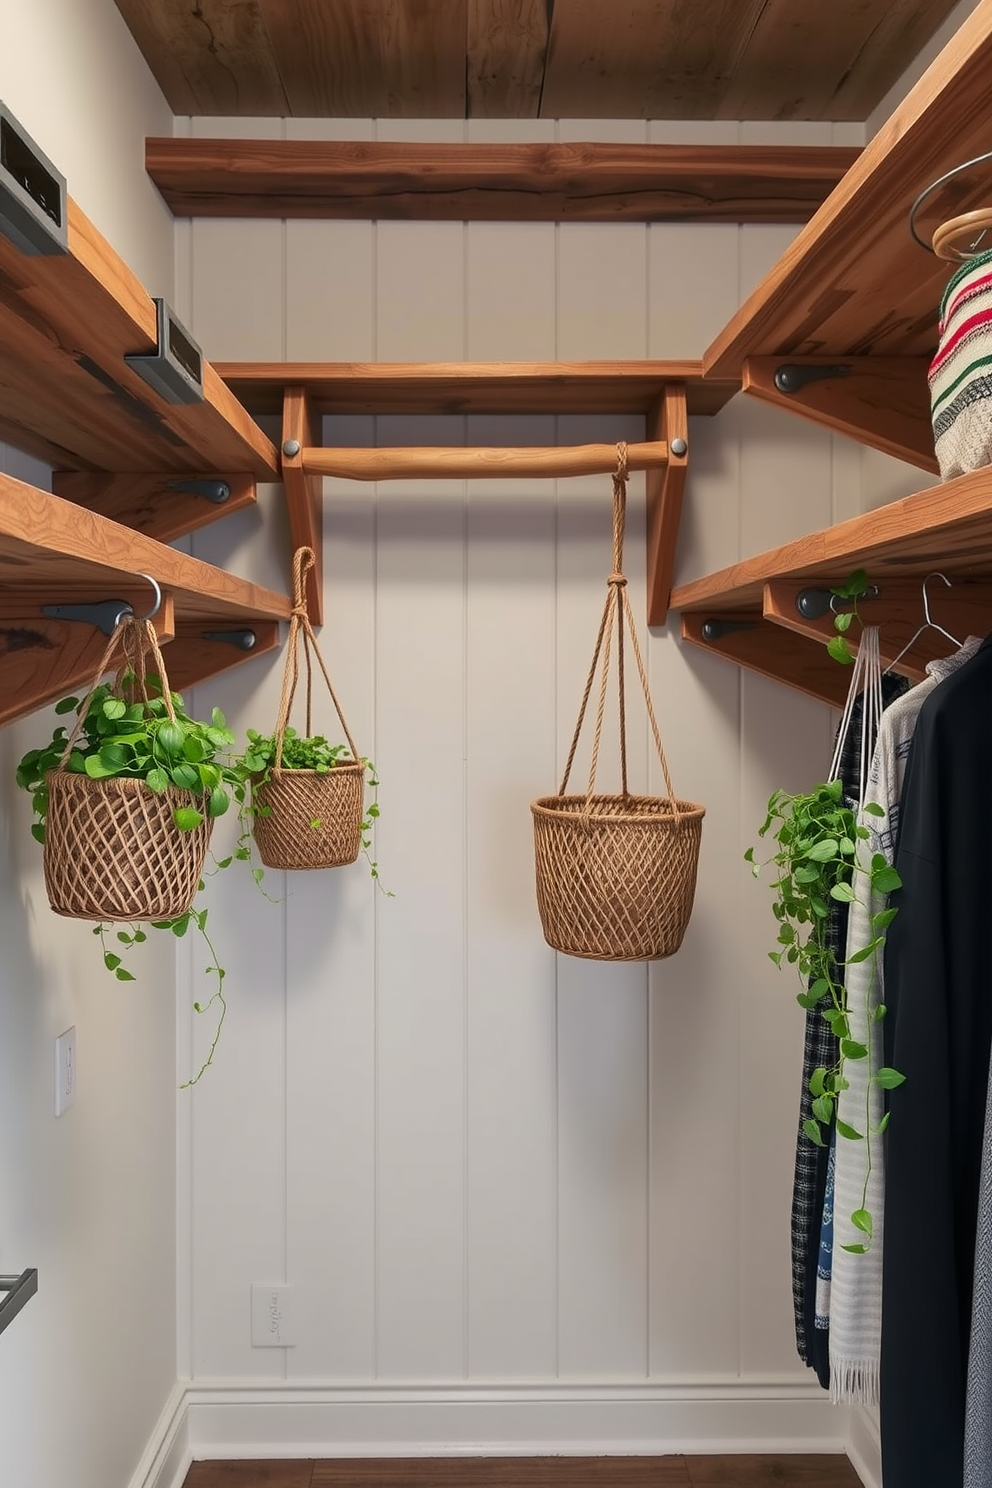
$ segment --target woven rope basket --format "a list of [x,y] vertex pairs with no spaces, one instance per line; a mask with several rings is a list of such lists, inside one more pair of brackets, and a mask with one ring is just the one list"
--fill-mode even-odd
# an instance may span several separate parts
[[88,776],[55,770],[48,773],[49,800],[43,856],[46,887],[52,909],[60,915],[90,920],[127,921],[168,919],[186,913],[195,899],[213,823],[208,817],[193,831],[180,831],[173,819],[175,808],[191,804],[190,793],[173,788],[156,795],[139,779],[92,780]]
[[677,816],[670,801],[656,796],[549,796],[533,802],[538,906],[546,939],[554,948],[576,957],[622,961],[657,960],[679,950],[691,915],[704,809],[689,802],[676,802]]
[[[359,756],[325,666],[306,609],[305,588],[308,571],[316,565],[312,548],[300,547],[294,555],[293,574],[294,600],[275,735],[276,745],[275,763],[267,782],[252,785],[253,820],[252,831],[262,862],[268,867],[291,870],[342,867],[355,861],[362,845],[365,765]],[[312,672],[311,654],[315,655],[353,758],[336,764],[327,772],[281,767],[285,735],[299,678],[299,651],[301,644],[307,673],[306,698],[306,737],[311,736]]]
[[[195,899],[213,824],[204,811],[204,821],[191,831],[181,831],[173,821],[176,808],[200,803],[192,793],[172,787],[162,793],[152,792],[142,780],[126,778],[95,779],[64,769],[90,704],[88,696],[79,710],[59,767],[48,772],[49,805],[46,817],[43,862],[47,892],[52,909],[62,916],[99,921],[130,921],[168,919],[187,913]],[[126,614],[115,629],[96,674],[94,690],[118,649],[125,657],[113,690],[122,691],[122,671],[135,675],[134,692],[145,699],[146,657],[153,657],[168,710],[172,716],[171,692],[162,657],[151,622]]]
[[[253,790],[254,815],[253,834],[263,863],[268,867],[301,870],[342,866],[355,862],[361,847],[365,767],[361,762],[343,762],[322,773],[314,770],[282,769],[273,772],[271,779]],[[265,808],[268,814],[259,814],[257,807]]]
[[[614,483],[613,572],[609,579],[606,605],[559,794],[532,801],[537,899],[545,940],[556,950],[581,958],[614,961],[658,960],[679,950],[693,907],[704,807],[675,797],[650,694],[622,571],[626,484],[626,446],[620,445]],[[627,780],[624,656],[625,621],[630,636],[650,722],[668,793],[664,798],[630,793]],[[596,793],[595,784],[609,673],[614,623],[616,630],[622,789],[617,795]],[[565,794],[593,683],[602,659],[602,670],[587,794]]]

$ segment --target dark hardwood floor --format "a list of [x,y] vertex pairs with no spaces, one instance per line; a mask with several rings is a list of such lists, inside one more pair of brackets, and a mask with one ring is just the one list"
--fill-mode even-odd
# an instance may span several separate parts
[[841,1455],[701,1455],[656,1457],[430,1458],[399,1459],[391,1458],[278,1461],[221,1461],[193,1463],[183,1488],[861,1488],[860,1480],[847,1458]]

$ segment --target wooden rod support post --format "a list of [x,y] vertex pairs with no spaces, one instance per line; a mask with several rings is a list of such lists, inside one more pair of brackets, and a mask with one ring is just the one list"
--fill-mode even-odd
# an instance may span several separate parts
[[308,614],[312,624],[319,625],[323,619],[323,564],[322,537],[323,525],[322,480],[322,472],[305,458],[313,453],[319,432],[319,416],[314,410],[306,389],[301,386],[287,386],[284,391],[281,457],[282,470],[291,540],[294,550],[302,546],[310,546],[315,554],[315,566],[309,571],[306,582],[306,597]]
[[[548,478],[613,473],[617,465],[617,445],[599,444],[569,447],[488,448],[484,447],[351,449],[306,448],[301,451],[302,469],[312,475],[327,475],[360,480],[477,478],[515,476]],[[664,467],[670,455],[664,442],[628,444],[626,461],[631,472]]]
[[647,414],[646,431],[650,438],[659,442],[669,451],[669,458],[662,469],[649,469],[647,479],[647,599],[649,625],[662,625],[666,620],[672,586],[676,550],[688,461],[688,435],[687,392],[685,383],[669,383]]

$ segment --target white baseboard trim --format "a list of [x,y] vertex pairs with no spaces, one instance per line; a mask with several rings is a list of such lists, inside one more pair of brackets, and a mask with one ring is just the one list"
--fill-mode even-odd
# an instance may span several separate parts
[[153,1433],[129,1484],[129,1488],[181,1488],[193,1458],[188,1439],[188,1387],[181,1381],[171,1392]]
[[247,1384],[243,1382],[192,1382],[187,1388],[187,1441],[194,1458],[474,1455],[546,1455],[665,1454],[711,1452],[844,1452],[849,1439],[848,1411],[831,1405],[819,1387],[792,1380],[757,1382],[735,1380],[669,1384],[634,1382],[605,1385],[580,1382],[511,1386],[459,1384],[410,1385]]
[[862,1406],[851,1406],[850,1411],[848,1454],[854,1467],[866,1488],[882,1488],[881,1452],[877,1413]]
[[877,1429],[869,1412],[832,1404],[818,1386],[794,1379],[719,1379],[672,1383],[617,1382],[606,1385],[586,1382],[515,1385],[362,1383],[348,1384],[224,1381],[179,1382],[128,1488],[181,1488],[191,1462],[198,1459],[563,1455],[665,1455],[703,1453],[847,1453],[867,1488],[881,1488]]

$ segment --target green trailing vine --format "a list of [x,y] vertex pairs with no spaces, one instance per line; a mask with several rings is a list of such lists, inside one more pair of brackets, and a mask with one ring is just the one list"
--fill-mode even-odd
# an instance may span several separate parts
[[[179,831],[194,831],[206,819],[225,815],[233,801],[244,803],[245,779],[242,767],[228,755],[236,741],[221,710],[214,708],[209,724],[189,717],[181,695],[171,692],[172,716],[168,709],[159,678],[150,672],[144,679],[146,697],[129,701],[108,684],[100,684],[91,691],[69,755],[63,762],[70,735],[65,725],[57,726],[48,745],[26,752],[16,768],[16,783],[30,793],[35,818],[30,830],[37,841],[44,843],[49,803],[48,774],[58,768],[94,779],[126,778],[142,780],[151,791],[159,795],[174,787],[186,793],[186,802],[175,809],[172,816]],[[206,1060],[182,1089],[194,1085],[212,1062],[227,1010],[224,988],[225,973],[208,932],[208,910],[191,908],[181,916],[150,922],[151,927],[183,938],[192,927],[200,934],[210,956],[205,972],[217,981],[209,1001],[192,1004],[199,1014],[217,1005],[220,1013]],[[137,923],[126,929],[102,922],[95,925],[92,933],[99,939],[104,967],[121,983],[137,979],[123,961],[130,950],[148,940],[145,930]],[[70,695],[55,705],[56,715],[79,714],[85,703]],[[216,863],[216,869],[227,867],[234,857],[249,856],[241,843],[233,855]],[[119,684],[126,688],[134,683],[133,674],[123,673]]]
[[854,622],[863,623],[858,607],[858,600],[866,596],[872,588],[865,570],[856,570],[841,584],[830,589],[833,598],[850,601],[852,608],[839,611],[832,603],[834,633],[827,645],[828,654],[835,660],[843,664],[854,664],[854,655],[846,638]]

